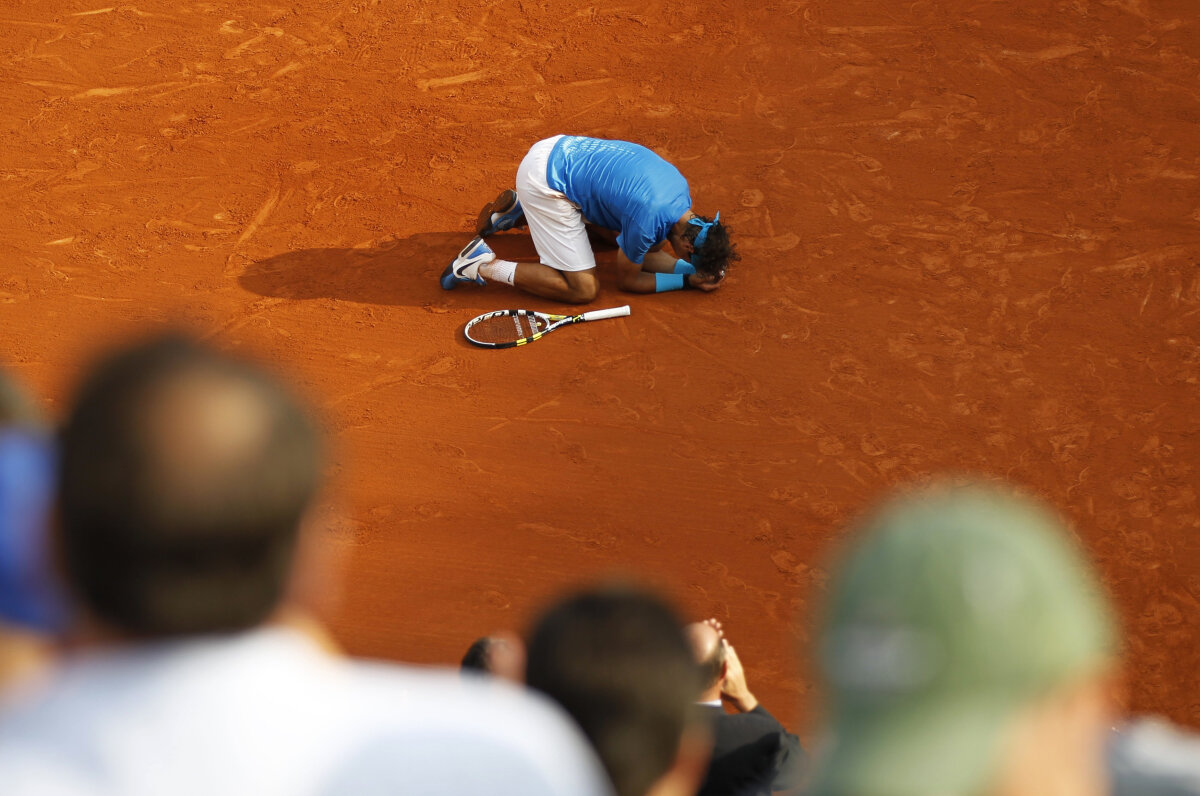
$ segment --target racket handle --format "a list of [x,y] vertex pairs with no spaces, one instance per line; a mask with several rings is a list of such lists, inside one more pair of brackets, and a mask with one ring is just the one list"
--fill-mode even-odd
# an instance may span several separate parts
[[589,321],[600,320],[619,317],[630,315],[631,310],[629,304],[625,306],[607,309],[591,311],[583,313],[581,317],[583,321]]

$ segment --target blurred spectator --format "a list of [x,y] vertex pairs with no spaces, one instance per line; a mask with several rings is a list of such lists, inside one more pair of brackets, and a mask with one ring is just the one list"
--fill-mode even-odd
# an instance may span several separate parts
[[700,690],[698,674],[679,620],[669,606],[650,594],[617,586],[584,591],[553,605],[534,627],[528,646],[527,683],[558,701],[574,717],[597,751],[619,796],[693,794],[706,770],[710,740],[703,721],[695,714],[693,703]]
[[301,524],[320,478],[317,436],[308,417],[285,391],[259,370],[176,337],[133,347],[103,363],[85,382],[61,435],[58,538],[70,587],[78,599],[83,627],[78,647],[42,691],[7,709],[0,719],[0,778],[4,793],[216,794],[423,793],[603,794],[603,776],[582,739],[556,707],[508,686],[382,664],[356,664],[333,657],[297,624],[286,623],[285,599]]
[[517,683],[524,683],[525,656],[524,645],[514,633],[501,632],[492,635],[479,638],[469,647],[461,662],[461,669],[465,672],[489,674]]
[[898,499],[870,519],[833,576],[818,649],[830,706],[826,755],[817,766],[816,793],[861,796],[927,796],[931,794],[992,794],[996,796],[1098,796],[1109,793],[1103,752],[1113,713],[1110,697],[1115,637],[1107,599],[1083,556],[1058,520],[1030,502],[989,489],[934,490]]
[[1200,796],[1200,736],[1186,731],[1158,718],[1142,718],[1121,727],[1109,736],[1109,760],[1113,781],[1112,796]]
[[463,657],[459,667],[464,671],[469,672],[490,673],[489,651],[492,644],[492,637],[485,636],[477,639],[472,643]]
[[54,468],[51,440],[28,396],[4,373],[0,372],[0,690],[9,688],[40,670],[51,656],[50,636],[63,630],[66,618],[64,600],[54,580],[49,547],[48,519],[53,492]]
[[[714,618],[703,622],[693,623],[685,629],[695,660],[701,668],[703,688],[700,700],[705,716],[712,724],[714,741],[711,761],[704,781],[699,791],[700,796],[754,796],[797,787],[803,769],[804,753],[797,736],[790,734],[758,701],[748,687],[744,670],[736,651],[724,636],[720,623]],[[739,712],[728,714],[721,703],[724,698]]]

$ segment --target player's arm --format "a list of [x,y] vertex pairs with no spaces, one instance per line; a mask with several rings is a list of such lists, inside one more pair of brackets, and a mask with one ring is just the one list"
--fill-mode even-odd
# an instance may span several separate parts
[[677,258],[665,248],[665,240],[655,246],[645,255],[641,268],[645,271],[656,273],[676,273]]
[[[696,274],[687,274],[677,275],[670,273],[670,268],[665,271],[645,270],[646,262],[653,254],[666,254],[660,251],[648,253],[642,265],[632,262],[622,250],[617,250],[618,285],[624,291],[636,293],[653,293],[679,289],[683,287],[699,289],[706,292],[716,289],[720,284],[719,280],[708,279]],[[673,266],[676,258],[666,255]],[[664,288],[664,279],[671,285]]]
[[643,265],[632,262],[622,249],[617,251],[618,283],[621,290],[634,293],[652,293],[657,292],[657,285],[654,272],[643,269]]
[[694,268],[688,263],[676,257],[672,249],[667,246],[668,241],[664,239],[655,241],[654,237],[646,234],[637,225],[629,225],[617,239],[619,256],[641,255],[641,270],[654,274],[682,274],[694,272]]
[[678,259],[670,249],[665,248],[665,241],[659,243],[645,255],[641,269],[652,274],[668,274],[683,275],[687,281],[687,287],[708,291],[715,290],[722,281],[720,277],[710,277],[696,273],[694,268],[687,260]]

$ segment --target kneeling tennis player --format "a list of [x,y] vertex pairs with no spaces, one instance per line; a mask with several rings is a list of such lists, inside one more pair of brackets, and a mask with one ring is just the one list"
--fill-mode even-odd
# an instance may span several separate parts
[[[620,288],[629,292],[650,293],[684,289],[717,290],[730,264],[740,258],[718,213],[712,219],[694,214],[688,185],[679,170],[646,147],[622,141],[560,135],[534,144],[517,171],[516,190],[505,190],[480,212],[477,235],[442,273],[441,286],[450,290],[464,283],[503,282],[538,296],[567,303],[587,303],[596,298],[599,286],[594,255],[586,227],[591,225],[616,232]],[[520,263],[499,259],[483,239],[495,233],[527,224],[541,263]]]

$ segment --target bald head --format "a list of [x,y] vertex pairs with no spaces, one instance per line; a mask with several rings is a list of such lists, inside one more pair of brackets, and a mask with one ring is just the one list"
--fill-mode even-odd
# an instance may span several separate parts
[[287,580],[300,519],[317,485],[317,441],[305,414],[277,383],[255,368],[179,338],[164,338],[126,350],[103,363],[83,386],[63,430],[60,494],[61,534],[68,574],[75,592],[95,615],[125,633],[148,636],[235,631],[258,624],[277,606]]
[[720,645],[720,636],[712,626],[704,621],[686,625],[685,632],[695,659],[697,663],[703,663],[716,654]]
[[221,535],[234,532],[250,533],[266,519],[262,515],[304,498],[293,492],[298,485],[307,491],[314,475],[297,471],[296,463],[286,449],[296,447],[297,440],[288,440],[281,424],[279,396],[257,374],[241,373],[204,364],[182,369],[147,390],[141,415],[138,446],[148,463],[143,499],[161,532],[172,534],[195,533]]
[[698,622],[685,626],[685,633],[695,661],[700,666],[704,689],[709,689],[718,682],[724,673],[725,663],[725,653],[720,634],[709,622]]

